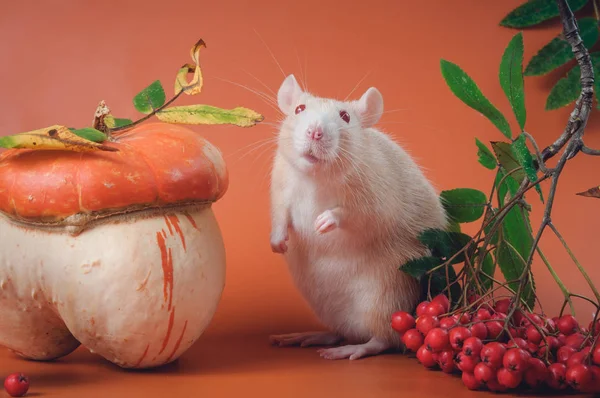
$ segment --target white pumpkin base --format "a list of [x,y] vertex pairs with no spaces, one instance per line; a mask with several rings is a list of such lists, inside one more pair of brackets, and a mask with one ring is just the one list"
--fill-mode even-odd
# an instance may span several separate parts
[[0,344],[27,358],[38,360],[51,360],[68,354],[81,345],[123,368],[145,368],[159,366],[176,360],[199,338],[211,321],[221,297],[225,281],[225,251],[220,229],[210,206],[187,211],[173,209],[167,214],[138,218],[130,217],[114,223],[104,223],[74,236],[64,232],[51,232],[36,228],[18,225],[4,217],[0,218]]

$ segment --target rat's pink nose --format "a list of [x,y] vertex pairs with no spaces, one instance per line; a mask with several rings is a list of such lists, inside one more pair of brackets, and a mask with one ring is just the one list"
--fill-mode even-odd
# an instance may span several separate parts
[[313,128],[312,127],[306,130],[308,131],[306,132],[308,136],[309,137],[314,140],[320,140],[323,136],[323,131],[321,127],[317,127]]

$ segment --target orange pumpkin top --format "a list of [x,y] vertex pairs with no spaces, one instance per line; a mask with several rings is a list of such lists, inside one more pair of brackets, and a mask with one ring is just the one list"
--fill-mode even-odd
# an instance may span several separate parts
[[194,131],[178,125],[157,122],[142,124],[115,137],[115,142],[106,142],[108,146],[117,147],[119,151],[72,152],[68,151],[12,149],[0,154],[0,211],[17,220],[47,223],[60,223],[70,216],[78,215],[87,218],[98,215],[109,215],[139,209],[166,207],[203,202],[214,202],[223,196],[228,187],[228,172],[220,151]]

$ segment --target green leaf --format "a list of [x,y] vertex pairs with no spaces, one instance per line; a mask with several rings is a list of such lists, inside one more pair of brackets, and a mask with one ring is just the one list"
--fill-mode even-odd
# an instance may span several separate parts
[[145,114],[149,114],[160,107],[165,104],[166,97],[165,92],[160,81],[156,80],[144,89],[134,97],[133,102],[136,109],[140,112]]
[[165,122],[171,123],[216,125],[217,124],[229,124],[241,127],[250,127],[262,121],[265,118],[260,114],[250,109],[239,107],[229,110],[207,105],[191,105],[187,106],[180,106],[170,107],[161,111],[156,114],[157,118]]
[[[431,252],[431,256],[446,260],[453,256],[470,242],[472,242],[472,238],[468,235],[458,232],[450,232],[438,229],[428,229],[421,233],[418,238],[421,243],[429,248]],[[456,256],[450,263],[453,264],[462,263],[465,259],[464,250],[461,254]]]
[[432,269],[442,264],[443,260],[435,257],[427,256],[422,257],[410,260],[401,266],[400,270],[416,278],[420,278]]
[[89,127],[84,128],[80,129],[69,128],[74,134],[78,136],[94,142],[102,142],[108,139],[107,135],[100,131],[96,129]]
[[483,144],[480,140],[476,138],[476,143],[478,150],[477,154],[479,158],[478,159],[479,163],[485,167],[491,170],[495,169],[497,167],[497,163],[495,158],[492,153],[485,144]]
[[[516,280],[520,277],[525,269],[526,265],[525,259],[517,252],[513,246],[504,241],[500,243],[500,244],[497,250],[497,255],[498,265],[507,282]],[[533,305],[535,298],[534,292],[531,283],[527,283],[524,288],[523,292],[521,296],[529,306]],[[517,291],[520,282],[513,282],[508,285],[515,291]]]
[[[523,133],[512,143],[513,150],[519,162],[523,167],[526,174],[529,180],[533,183],[537,181],[537,171],[535,167],[534,168],[533,156],[526,144],[526,137]],[[543,204],[544,200],[543,195],[540,186],[536,184],[535,188],[538,193]]]
[[[525,70],[524,74],[528,76],[537,76],[546,74],[574,59],[574,55],[570,44],[564,38],[562,33],[554,38],[539,51],[530,61]],[[586,48],[590,48],[598,41],[599,33],[596,18],[587,17],[579,20],[578,23],[580,31],[580,35]]]
[[442,59],[440,62],[442,74],[447,84],[455,96],[465,103],[468,106],[484,115],[488,119],[508,138],[512,137],[510,126],[508,122],[502,113],[485,97],[471,77],[464,72],[459,66],[451,62]]
[[502,57],[499,70],[499,78],[500,84],[504,92],[510,103],[521,130],[525,128],[526,119],[525,96],[524,92],[523,69],[523,56],[524,50],[523,37],[520,31],[510,41]]
[[[580,66],[576,64],[567,74],[567,75],[559,80],[552,89],[547,99],[546,106],[546,110],[555,110],[570,104],[575,101],[579,97],[581,90],[581,77]],[[594,71],[594,89],[595,93],[600,93],[600,52],[590,53]],[[597,106],[600,110],[600,102],[597,102]]]
[[[509,173],[516,169],[521,167],[516,155],[513,151],[511,144],[504,142],[500,142],[496,141],[491,143],[494,152],[498,161],[507,172]],[[523,181],[526,176],[525,170],[521,169],[510,174],[519,184]]]
[[483,259],[481,267],[481,271],[485,274],[481,277],[483,286],[486,291],[492,287],[493,281],[485,275],[493,278],[495,273],[496,266],[496,262],[492,256],[491,252],[487,252]]
[[[490,234],[491,230],[496,220],[492,221],[488,224],[489,220],[496,214],[498,213],[498,209],[496,208],[492,208],[486,215],[486,216],[483,221],[487,224],[484,228],[484,232],[486,237]],[[496,230],[494,234],[491,238],[489,242],[492,246],[498,243],[501,227]]]
[[[500,23],[502,26],[514,28],[519,28],[530,27],[556,17],[560,15],[556,1],[552,0],[531,0],[524,3],[509,13]],[[573,12],[580,10],[589,0],[568,0],[569,6]]]
[[115,118],[111,115],[107,115],[104,119],[104,122],[108,128],[115,128],[125,126],[133,123],[132,120],[128,119]]
[[466,223],[478,220],[483,214],[487,202],[487,198],[485,194],[479,190],[468,188],[458,188],[456,189],[441,191],[440,198],[449,217],[454,221],[461,223]]
[[428,278],[431,278],[431,282],[429,285],[431,286],[430,293],[432,297],[442,293],[448,295],[448,286],[450,286],[450,295],[451,303],[457,303],[461,295],[461,289],[458,283],[452,283],[456,281],[457,277],[456,273],[453,267],[449,265],[446,273],[446,266],[435,271],[426,278],[424,282],[429,283]]
[[446,229],[446,231],[451,232],[461,232],[461,230],[460,223],[457,222],[453,220],[449,220],[448,225]]

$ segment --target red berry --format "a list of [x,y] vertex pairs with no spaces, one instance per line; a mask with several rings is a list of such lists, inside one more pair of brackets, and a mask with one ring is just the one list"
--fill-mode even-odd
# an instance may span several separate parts
[[457,354],[455,361],[459,370],[463,372],[472,373],[476,365],[480,362],[479,357],[471,356],[467,356],[462,352]]
[[473,373],[477,381],[483,384],[487,384],[490,380],[494,380],[496,377],[494,370],[482,362],[481,362],[476,365]]
[[533,343],[529,342],[530,343],[527,343],[526,351],[527,351],[532,355],[536,354],[538,351],[538,345],[537,345]]
[[510,299],[501,299],[496,302],[494,306],[494,310],[498,313],[500,313],[507,314],[509,310],[510,306]]
[[471,317],[468,313],[464,313],[462,314],[461,314],[458,320],[459,323],[464,325],[470,323],[471,319]]
[[477,294],[470,294],[467,298],[468,303],[471,304],[472,304],[477,301],[480,300],[481,296]]
[[520,385],[521,382],[524,375],[520,372],[512,372],[505,368],[500,368],[497,373],[497,378],[499,383],[507,388],[511,389],[515,388]]
[[503,357],[503,366],[508,370],[514,372],[522,372],[526,371],[529,365],[530,354],[524,350],[519,348],[514,348],[507,350]]
[[568,359],[566,363],[567,368],[570,368],[575,366],[576,365],[584,363],[584,359],[586,358],[586,353],[582,352],[576,352],[571,355]]
[[556,323],[553,319],[547,318],[545,320],[544,318],[544,323],[543,327],[550,333],[556,333],[557,329]]
[[446,295],[442,294],[440,294],[432,299],[431,303],[437,303],[441,304],[444,309],[444,312],[442,313],[445,313],[449,311],[450,305],[449,301]]
[[572,355],[578,351],[574,348],[569,346],[561,346],[557,351],[557,362],[565,364]]
[[406,312],[402,311],[399,311],[392,314],[391,325],[392,328],[399,333],[404,333],[410,329],[415,328],[415,320],[413,316]]
[[545,364],[540,359],[536,358],[529,358],[529,367],[524,376],[525,382],[532,388],[536,389],[541,387],[547,382],[548,378],[548,370]]
[[488,332],[486,327],[483,323],[479,322],[472,325],[471,325],[470,329],[472,336],[479,338],[480,340],[484,340],[487,338]]
[[423,316],[425,312],[425,308],[430,304],[429,301],[423,301],[418,305],[416,309],[416,313],[417,317]]
[[583,334],[579,333],[575,333],[566,337],[565,342],[565,346],[570,346],[578,350],[580,349],[580,348],[583,344],[585,340],[585,338]]
[[521,338],[525,337],[524,329],[519,327],[520,328],[509,327],[508,332],[509,336],[510,336],[513,338]]
[[546,339],[547,344],[551,352],[556,352],[556,351],[561,345],[557,337],[553,336],[547,336]]
[[424,343],[424,338],[422,334],[416,329],[409,329],[404,335],[402,340],[407,349],[412,350],[410,351],[416,352]]
[[28,377],[21,373],[12,373],[6,377],[4,383],[4,387],[6,391],[10,396],[15,397],[20,397],[26,394],[29,388],[29,381]]
[[507,390],[507,387],[506,387],[498,382],[497,377],[487,382],[486,387],[492,392],[503,392]]
[[441,304],[437,302],[431,302],[425,309],[424,315],[429,315],[433,316],[438,317],[445,313],[446,312],[442,304]]
[[556,336],[559,342],[559,347],[565,345],[566,340],[566,336],[564,334],[560,333]]
[[502,365],[503,358],[506,352],[506,348],[500,343],[496,342],[492,342],[485,345],[481,350],[480,357],[483,363],[487,365],[493,369],[499,369]]
[[590,366],[590,370],[592,377],[592,381],[587,387],[584,392],[593,393],[600,393],[600,367],[594,366]]
[[480,321],[485,321],[491,319],[491,315],[489,311],[487,309],[483,308],[482,308],[478,310],[475,316],[476,319]]
[[437,358],[437,362],[441,369],[445,373],[452,373],[455,369],[454,356],[454,352],[451,350],[445,350],[440,352]]
[[572,367],[567,366],[565,377],[566,381],[570,386],[576,390],[586,389],[590,385],[592,381],[592,374],[588,366],[582,364],[578,364]]
[[566,366],[561,363],[553,363],[548,367],[549,375],[547,384],[553,389],[557,390],[561,390],[566,388]]
[[600,365],[600,344],[597,344],[592,354],[592,360],[595,365]]
[[578,330],[579,326],[577,320],[571,315],[564,315],[560,317],[557,323],[557,327],[560,332],[568,336],[574,333]]
[[461,377],[462,377],[463,384],[470,390],[477,390],[481,388],[482,384],[475,378],[474,374],[466,372],[463,372]]
[[530,324],[526,329],[526,337],[528,341],[529,342],[534,344],[537,345],[542,341],[542,337],[541,333],[537,330],[536,326]]
[[540,326],[542,326],[544,322],[542,320],[537,314],[529,313],[528,312],[527,316],[523,316],[521,323],[522,326],[527,327],[533,324]]
[[483,345],[482,341],[476,337],[470,337],[464,340],[462,348],[462,352],[464,355],[479,358]]
[[425,340],[425,344],[427,348],[434,352],[438,352],[443,350],[449,348],[450,344],[448,331],[440,328],[434,328],[426,335]]
[[498,339],[502,334],[504,326],[500,321],[493,321],[491,322],[486,322],[485,325],[487,330],[488,336],[488,338],[493,339]]
[[524,340],[522,338],[516,337],[510,341],[509,342],[507,348],[518,348],[527,349],[528,343]]
[[455,327],[449,331],[449,337],[450,343],[453,349],[457,350],[462,350],[463,345],[465,340],[471,338],[471,334],[470,330],[465,327]]
[[457,324],[457,320],[455,318],[451,317],[445,317],[441,319],[440,320],[439,327],[444,329],[448,330]]
[[439,327],[439,321],[437,317],[429,315],[422,315],[417,318],[416,323],[416,327],[425,337],[429,332],[429,331],[435,328]]
[[417,350],[417,351],[416,355],[418,360],[424,367],[429,368],[434,368],[437,364],[432,352],[424,345]]

